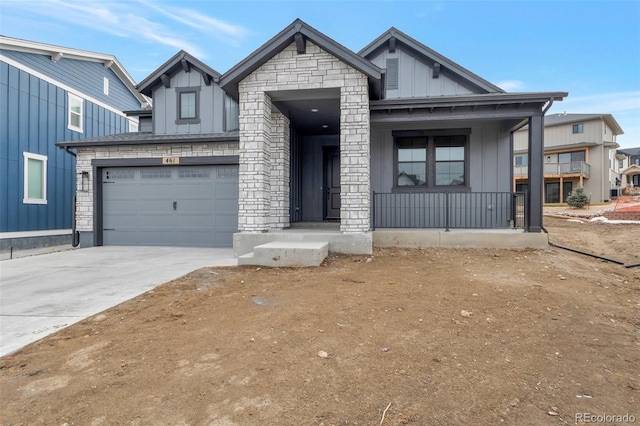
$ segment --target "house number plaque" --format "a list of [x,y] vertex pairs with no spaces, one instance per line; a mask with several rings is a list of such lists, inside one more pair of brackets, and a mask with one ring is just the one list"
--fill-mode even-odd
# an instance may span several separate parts
[[180,157],[163,157],[162,160],[162,164],[165,165],[172,165],[179,164],[180,162]]

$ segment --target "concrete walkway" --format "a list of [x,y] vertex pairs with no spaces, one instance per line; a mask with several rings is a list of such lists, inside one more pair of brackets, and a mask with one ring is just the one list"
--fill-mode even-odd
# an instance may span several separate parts
[[155,247],[132,247],[110,246],[70,250],[0,261],[0,356],[4,356],[63,328],[139,295],[156,287],[205,266],[229,266],[238,264],[231,249]]

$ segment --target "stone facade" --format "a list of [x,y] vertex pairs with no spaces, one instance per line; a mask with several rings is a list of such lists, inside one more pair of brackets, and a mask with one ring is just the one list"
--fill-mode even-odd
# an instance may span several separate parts
[[[76,229],[81,232],[93,232],[94,208],[94,180],[92,159],[123,159],[175,157],[231,156],[238,155],[238,143],[206,143],[204,144],[182,145],[150,145],[78,148],[76,161],[77,179],[76,185],[77,189]],[[89,185],[82,190],[82,181],[81,174],[84,170],[89,173]]]
[[271,221],[270,225],[271,229],[284,229],[289,227],[290,185],[289,179],[290,173],[290,123],[288,118],[282,114],[277,112],[273,112],[271,121],[272,125],[271,162]]
[[297,90],[338,88],[340,92],[341,126],[340,132],[341,170],[341,231],[347,233],[359,233],[370,231],[370,157],[369,138],[370,132],[368,82],[366,76],[315,45],[308,40],[305,54],[298,54],[294,42],[282,50],[239,83],[240,123],[239,226],[240,232],[265,232],[287,226],[289,221],[288,193],[289,175],[288,156],[288,125],[281,126],[279,117],[273,115],[269,93],[287,90]]

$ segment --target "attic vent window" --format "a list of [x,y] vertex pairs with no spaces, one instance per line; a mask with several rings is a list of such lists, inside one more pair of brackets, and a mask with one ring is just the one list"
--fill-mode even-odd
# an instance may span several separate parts
[[387,80],[387,90],[398,90],[398,72],[399,74],[398,65],[398,58],[390,58],[386,60]]

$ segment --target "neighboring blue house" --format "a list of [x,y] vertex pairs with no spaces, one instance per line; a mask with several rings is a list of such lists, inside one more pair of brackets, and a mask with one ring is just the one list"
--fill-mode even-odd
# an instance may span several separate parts
[[135,82],[114,56],[62,47],[8,37],[0,36],[0,250],[12,247],[25,248],[71,242],[73,203],[76,186],[75,157],[58,148],[54,143],[133,131],[137,131],[137,120],[129,118],[122,112],[148,107],[146,98],[135,89]]

